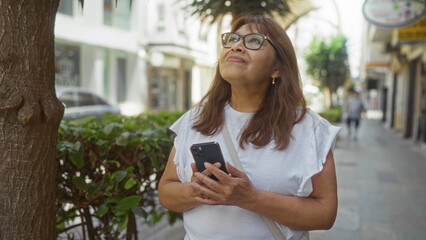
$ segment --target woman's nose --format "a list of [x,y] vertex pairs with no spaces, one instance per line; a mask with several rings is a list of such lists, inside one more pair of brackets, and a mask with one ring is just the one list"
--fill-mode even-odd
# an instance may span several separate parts
[[238,51],[242,52],[245,51],[244,43],[243,42],[243,38],[240,38],[231,48],[232,51]]

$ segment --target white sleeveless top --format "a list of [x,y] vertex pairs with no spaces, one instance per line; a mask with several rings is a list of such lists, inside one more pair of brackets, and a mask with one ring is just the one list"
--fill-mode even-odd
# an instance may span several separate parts
[[[294,126],[292,132],[293,136],[286,150],[280,151],[274,149],[275,145],[273,141],[268,145],[259,149],[250,144],[246,146],[244,150],[239,147],[239,139],[240,133],[248,122],[253,114],[238,112],[226,104],[225,111],[225,121],[228,128],[239,158],[246,173],[255,187],[261,190],[287,195],[303,197],[308,197],[312,191],[311,177],[322,170],[327,155],[330,149],[333,151],[337,134],[340,128],[333,126],[327,121],[309,109],[303,120]],[[261,216],[257,214],[235,206],[216,206],[202,205],[183,213],[184,225],[186,232],[185,240],[234,240],[238,239],[251,240],[275,240]],[[191,129],[199,108],[193,108],[176,121],[170,128],[177,135],[174,141],[174,146],[176,150],[174,161],[180,181],[184,183],[189,182],[192,174],[190,163],[194,161],[190,151],[191,144],[214,141],[219,142],[225,161],[232,163],[232,161],[221,132],[213,136],[205,136]],[[279,225],[288,240],[308,240],[310,234],[306,231],[298,231]]]

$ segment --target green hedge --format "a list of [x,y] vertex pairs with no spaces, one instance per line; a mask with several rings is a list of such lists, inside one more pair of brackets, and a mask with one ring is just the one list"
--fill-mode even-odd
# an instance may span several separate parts
[[[168,128],[175,120],[181,116],[183,112],[173,113],[143,114],[136,117],[131,117],[111,115],[105,117],[101,120],[91,117],[77,120],[63,121],[59,127],[57,150],[58,171],[57,176],[57,227],[58,235],[66,235],[72,238],[69,230],[75,227],[81,227],[81,231],[86,233],[90,239],[116,239],[124,237],[123,229],[129,235],[136,233],[135,214],[144,218],[150,223],[155,224],[167,213],[172,223],[180,215],[163,209],[159,203],[156,190],[156,186],[168,160],[168,156],[173,145],[173,134]],[[76,217],[84,224],[75,224]]]
[[342,115],[341,108],[340,106],[328,110],[322,111],[324,112],[319,112],[318,114],[329,121],[331,123],[335,123],[340,122],[341,118],[341,113]]

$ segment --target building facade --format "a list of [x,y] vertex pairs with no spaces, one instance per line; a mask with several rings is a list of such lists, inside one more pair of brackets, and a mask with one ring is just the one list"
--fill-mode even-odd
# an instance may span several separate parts
[[[119,106],[124,114],[132,115],[151,110],[181,110],[188,109],[194,102],[198,101],[210,83],[216,56],[216,32],[200,23],[195,17],[191,17],[183,10],[181,2],[172,4],[168,1],[140,1],[120,0],[116,6],[116,0],[97,0],[85,1],[83,10],[79,5],[78,1],[68,0],[62,0],[58,10],[55,29],[55,36],[56,86],[78,86],[87,88],[106,98],[112,103]],[[207,28],[203,34],[199,33],[203,28]]]
[[426,151],[426,18],[424,18],[410,26],[392,29],[381,29],[367,23],[364,31],[365,39],[363,51],[362,78],[365,84],[365,88],[370,94],[370,106],[383,112],[382,120],[386,126],[398,132],[403,138],[412,139],[414,143]]

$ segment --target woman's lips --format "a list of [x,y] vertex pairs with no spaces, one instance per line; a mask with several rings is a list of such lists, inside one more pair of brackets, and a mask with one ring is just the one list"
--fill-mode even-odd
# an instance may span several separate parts
[[234,56],[232,56],[228,58],[229,63],[230,62],[234,62],[245,63],[245,62],[242,58]]

